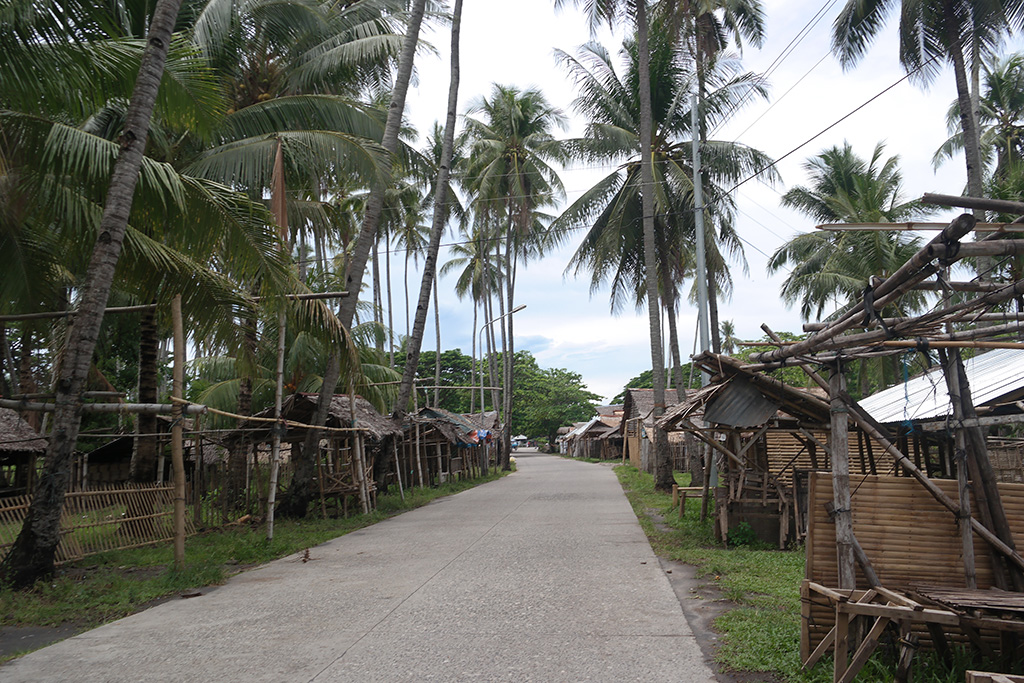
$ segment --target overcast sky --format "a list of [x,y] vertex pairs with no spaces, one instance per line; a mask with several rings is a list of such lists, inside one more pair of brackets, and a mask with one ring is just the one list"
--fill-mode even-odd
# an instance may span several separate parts
[[[929,192],[960,194],[965,183],[964,163],[959,157],[933,172],[931,155],[947,136],[944,117],[956,91],[948,68],[927,89],[906,80],[878,96],[904,76],[897,59],[896,16],[856,68],[844,73],[829,49],[832,23],[843,3],[834,1],[764,0],[767,38],[761,50],[744,46],[744,69],[769,74],[771,100],[751,105],[713,137],[742,142],[778,159],[782,183],[770,188],[751,180],[737,191],[737,230],[745,244],[748,273],[737,263],[731,267],[736,286],[731,300],[720,302],[720,319],[733,321],[740,339],[760,339],[762,322],[779,331],[801,332],[799,312],[785,308],[778,295],[783,276],[767,277],[766,258],[794,234],[814,229],[812,221],[780,207],[780,197],[790,186],[807,183],[801,164],[809,157],[846,140],[865,158],[878,142],[885,142],[887,155],[899,155],[907,197]],[[651,367],[646,313],[610,315],[607,290],[589,296],[589,279],[564,278],[563,271],[583,234],[572,234],[566,246],[520,272],[515,301],[528,307],[516,315],[516,348],[531,350],[542,367],[563,367],[580,373],[590,390],[610,400],[630,378]],[[573,87],[554,57],[555,48],[570,52],[590,38],[585,22],[575,10],[554,13],[551,0],[465,0],[461,47],[460,115],[472,99],[489,93],[493,83],[540,88],[551,102],[572,116]],[[406,115],[422,132],[443,118],[448,88],[449,34],[436,30],[425,35],[441,56],[422,55],[417,59],[418,83],[411,92]],[[472,304],[454,296],[451,280],[440,280],[442,346],[471,352]],[[566,169],[562,176],[570,203],[601,175],[595,169]],[[683,358],[693,351],[697,312],[685,306],[678,320]],[[405,333],[400,253],[393,272],[397,332]],[[621,41],[605,31],[598,38],[616,54]],[[434,331],[431,315],[423,348],[433,349]],[[575,118],[566,136],[581,134],[584,122]],[[878,95],[876,99],[839,124],[840,119]],[[419,274],[409,279],[415,300]],[[951,211],[934,219],[941,222],[956,214]],[[808,139],[834,124],[832,128],[808,143]],[[819,9],[821,19],[808,28]],[[1016,42],[1006,50],[1021,48]]]

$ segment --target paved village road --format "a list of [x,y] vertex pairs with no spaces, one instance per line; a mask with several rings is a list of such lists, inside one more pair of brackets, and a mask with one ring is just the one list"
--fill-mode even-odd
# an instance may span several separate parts
[[317,681],[714,681],[675,596],[610,468],[520,451],[517,473],[315,547],[308,563],[293,556],[237,576],[200,597],[175,600],[39,650],[0,667],[0,679],[6,683],[50,681]]

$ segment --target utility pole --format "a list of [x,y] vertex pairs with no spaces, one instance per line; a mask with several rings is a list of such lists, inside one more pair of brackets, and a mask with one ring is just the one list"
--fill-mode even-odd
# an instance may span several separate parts
[[[704,209],[700,161],[700,146],[698,104],[698,98],[695,93],[691,98],[691,129],[693,164],[693,180],[697,261],[698,313],[700,352],[706,352],[710,346],[710,339],[708,317],[708,297],[706,255],[704,224]],[[709,377],[702,371],[702,386],[707,385]]]

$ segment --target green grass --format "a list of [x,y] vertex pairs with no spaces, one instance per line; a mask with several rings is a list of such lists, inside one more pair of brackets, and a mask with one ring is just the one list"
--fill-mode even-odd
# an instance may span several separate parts
[[227,528],[187,538],[185,569],[179,572],[172,569],[173,551],[170,545],[156,546],[107,552],[61,567],[53,578],[37,582],[32,588],[18,591],[0,588],[0,623],[12,626],[54,626],[68,623],[91,627],[131,614],[150,602],[196,588],[222,583],[230,576],[248,567],[301,552],[329,540],[482,483],[500,478],[506,473],[492,473],[488,477],[470,481],[448,482],[436,488],[407,490],[404,502],[397,493],[379,496],[377,510],[369,514],[340,519],[276,520],[273,542],[265,539],[265,525]]
[[[826,656],[809,672],[802,671],[799,654],[800,614],[799,586],[804,576],[805,554],[803,548],[785,551],[763,547],[726,548],[714,539],[710,518],[702,524],[699,520],[700,501],[698,496],[687,500],[686,513],[681,520],[671,505],[671,494],[654,492],[653,477],[630,466],[620,466],[615,469],[641,525],[657,555],[696,566],[700,574],[713,580],[735,607],[715,621],[715,628],[722,636],[716,659],[724,669],[745,672],[770,672],[783,680],[798,683],[826,683],[832,680],[832,658]],[[955,653],[953,670],[946,669],[933,652],[919,652],[914,659],[914,681],[933,683],[960,683],[968,668],[999,670],[995,663],[972,661],[969,652],[961,649]],[[882,645],[857,677],[857,682],[880,683],[893,680],[895,651]],[[689,474],[676,473],[676,481],[682,486],[689,486]],[[655,522],[656,516],[667,529],[659,529]]]

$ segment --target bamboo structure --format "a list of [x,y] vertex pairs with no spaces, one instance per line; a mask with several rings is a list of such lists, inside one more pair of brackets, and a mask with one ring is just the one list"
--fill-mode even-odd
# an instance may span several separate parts
[[[941,653],[948,652],[942,628],[953,623],[963,628],[974,647],[993,649],[957,614],[911,605],[886,587],[906,574],[924,582],[925,566],[893,564],[904,549],[882,545],[892,532],[858,520],[856,535],[850,521],[856,502],[850,491],[850,468],[854,445],[846,443],[847,428],[855,427],[863,471],[866,445],[873,472],[876,454],[891,457],[899,474],[911,478],[957,528],[956,562],[928,568],[939,572],[935,578],[970,591],[983,585],[1024,592],[1024,561],[1017,550],[1024,514],[1015,498],[1012,511],[1005,508],[987,448],[982,426],[1024,421],[1021,417],[977,415],[961,357],[961,349],[1024,349],[1024,313],[991,310],[1024,296],[1024,281],[951,283],[942,277],[950,265],[967,256],[1014,257],[1024,253],[1024,239],[999,239],[1017,225],[984,226],[993,232],[983,242],[960,243],[978,225],[970,213],[957,217],[890,277],[869,282],[862,301],[836,314],[830,322],[807,324],[808,339],[785,344],[768,329],[764,330],[778,347],[751,355],[749,362],[734,369],[732,359],[710,356],[701,366],[713,370],[743,371],[767,388],[763,371],[790,366],[801,367],[818,386],[828,390],[832,420],[827,450],[832,490],[828,523],[816,529],[829,531],[825,538],[810,539],[812,525],[808,523],[808,576],[813,581],[804,610],[805,621],[816,595],[830,601],[835,626],[818,644],[801,648],[806,665],[812,664],[829,647],[835,651],[834,681],[851,680],[875,647],[882,628],[891,620],[901,625],[909,639],[912,622],[921,627],[924,639]],[[953,434],[945,455],[944,471],[955,475],[954,488],[932,479],[925,445],[925,471],[921,464],[920,441],[911,452],[850,397],[843,384],[841,364],[863,359],[909,352],[939,352],[952,411],[946,426]],[[882,317],[881,312],[915,289],[944,292],[935,308],[918,316]],[[981,199],[926,196],[933,203],[1024,214],[1024,204]],[[851,622],[858,615],[869,615],[875,620],[850,661]],[[812,579],[811,556],[823,558],[821,545],[827,546],[833,573],[822,579]],[[814,369],[815,365],[832,368],[831,382],[824,381]],[[998,628],[1024,631],[1024,624],[992,621]],[[897,520],[891,516],[875,516],[875,524],[890,525]],[[1004,656],[1013,657],[1015,645],[1003,639]],[[912,526],[925,523],[915,512],[904,521]],[[909,667],[910,653],[903,651],[902,667]],[[970,594],[960,593],[949,599],[969,600]],[[812,508],[806,512],[810,519],[822,512]],[[872,509],[888,505],[875,498]]]

